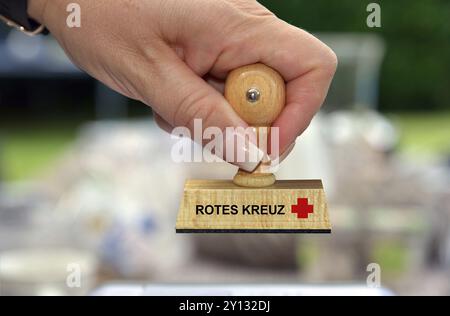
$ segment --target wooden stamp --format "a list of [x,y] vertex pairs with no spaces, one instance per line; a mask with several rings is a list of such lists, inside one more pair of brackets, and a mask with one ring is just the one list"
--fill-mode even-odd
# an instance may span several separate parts
[[[233,180],[188,180],[185,185],[183,197],[177,219],[176,228],[176,233],[331,233],[331,226],[328,215],[327,203],[321,180],[276,180],[273,174],[265,172],[264,163],[251,173],[239,170]],[[265,132],[283,109],[285,102],[285,83],[281,76],[274,70],[262,64],[255,64],[236,69],[228,77],[225,89],[225,96],[236,112],[250,125],[255,128],[257,133]]]

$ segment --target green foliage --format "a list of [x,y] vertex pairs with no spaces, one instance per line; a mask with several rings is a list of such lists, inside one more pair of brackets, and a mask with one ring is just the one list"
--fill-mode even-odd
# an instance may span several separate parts
[[400,115],[389,115],[397,127],[400,134],[400,150],[415,157],[425,155],[450,155],[450,123],[450,112],[430,113],[404,113]]
[[59,158],[72,143],[75,139],[79,124],[76,122],[65,122],[65,124],[60,124],[47,121],[43,122],[24,122],[12,125],[2,122],[0,125],[0,164],[2,168],[0,171],[0,180],[14,181],[21,180],[25,180],[37,176],[51,168],[55,162],[56,164]]
[[[381,109],[387,111],[410,110],[419,110],[423,111],[434,110],[450,109],[450,0],[444,0],[344,0],[338,1],[324,0],[260,0],[260,2],[276,13],[279,17],[295,25],[303,28],[311,32],[355,32],[378,33],[384,38],[387,44],[387,53],[382,70],[380,86],[380,101]],[[367,5],[372,2],[380,4],[382,12],[382,28],[367,28],[366,21],[368,14],[366,10]]]
[[376,245],[374,250],[373,257],[373,261],[379,263],[382,268],[382,272],[389,275],[391,277],[394,275],[398,275],[405,271],[407,267],[408,257],[408,249],[398,241],[392,241],[388,242],[383,242]]

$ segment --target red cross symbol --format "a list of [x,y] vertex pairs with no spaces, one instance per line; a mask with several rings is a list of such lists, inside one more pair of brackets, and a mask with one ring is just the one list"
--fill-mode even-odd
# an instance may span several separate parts
[[297,218],[300,219],[307,219],[309,216],[309,214],[313,214],[314,210],[314,209],[313,205],[310,205],[307,198],[298,198],[297,200],[297,204],[291,206],[291,211],[293,214],[297,214]]

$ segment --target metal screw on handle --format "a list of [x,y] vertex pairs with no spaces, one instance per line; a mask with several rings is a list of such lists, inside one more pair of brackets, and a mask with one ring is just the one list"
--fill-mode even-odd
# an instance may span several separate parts
[[248,90],[246,95],[249,102],[254,103],[258,102],[260,100],[261,94],[259,90],[255,88],[252,88]]

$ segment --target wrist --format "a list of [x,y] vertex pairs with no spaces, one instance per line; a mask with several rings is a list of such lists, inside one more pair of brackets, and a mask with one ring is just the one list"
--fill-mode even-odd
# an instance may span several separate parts
[[41,24],[45,25],[45,13],[47,5],[49,1],[50,0],[28,0],[28,14],[32,19]]

